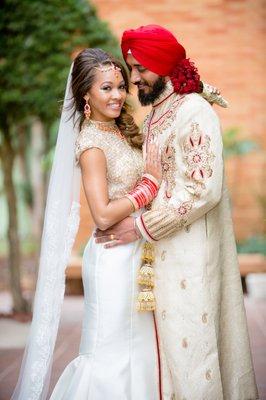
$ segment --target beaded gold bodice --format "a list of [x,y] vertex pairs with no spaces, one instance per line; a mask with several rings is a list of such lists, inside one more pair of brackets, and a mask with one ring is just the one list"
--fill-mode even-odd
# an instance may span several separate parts
[[107,171],[108,193],[111,200],[116,199],[121,197],[131,190],[132,190],[136,183],[141,177],[143,170],[142,151],[131,147],[128,142],[119,135],[117,127],[113,122],[101,123],[88,120],[84,122],[81,130],[76,141],[75,151],[77,164],[79,161],[80,156],[86,149],[93,148],[99,148],[104,152],[107,164]]

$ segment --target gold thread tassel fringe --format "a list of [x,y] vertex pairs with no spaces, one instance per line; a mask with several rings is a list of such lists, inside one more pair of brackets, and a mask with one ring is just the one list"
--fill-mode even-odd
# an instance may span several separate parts
[[154,270],[153,266],[154,258],[154,249],[152,244],[146,241],[143,248],[142,259],[142,265],[140,268],[138,278],[138,283],[140,286],[140,290],[137,301],[137,311],[155,311],[156,305],[155,298],[152,289],[154,286]]
[[151,264],[146,264],[146,263],[140,268],[138,278],[138,284],[140,285],[144,285],[153,288],[154,286],[154,270]]
[[139,311],[154,311],[156,307],[156,304],[154,295],[152,291],[147,289],[142,289],[144,290],[140,292],[138,296],[137,309]]

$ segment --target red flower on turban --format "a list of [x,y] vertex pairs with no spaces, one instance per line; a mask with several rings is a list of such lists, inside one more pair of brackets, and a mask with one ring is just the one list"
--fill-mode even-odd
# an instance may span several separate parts
[[176,92],[181,93],[187,93],[199,91],[199,76],[195,67],[186,57],[186,52],[184,48],[170,31],[158,25],[149,25],[134,29],[126,30],[123,34],[121,43],[121,47],[124,59],[126,60],[129,51],[136,60],[147,69],[161,76],[170,76],[173,85]]

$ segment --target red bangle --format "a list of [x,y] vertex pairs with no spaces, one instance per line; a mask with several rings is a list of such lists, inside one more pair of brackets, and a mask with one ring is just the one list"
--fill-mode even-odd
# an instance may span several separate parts
[[141,180],[136,186],[127,196],[132,202],[134,205],[136,210],[137,209],[142,208],[148,204],[155,198],[157,194],[159,189],[159,185],[155,182],[155,178],[151,179],[150,180],[150,176],[144,175]]

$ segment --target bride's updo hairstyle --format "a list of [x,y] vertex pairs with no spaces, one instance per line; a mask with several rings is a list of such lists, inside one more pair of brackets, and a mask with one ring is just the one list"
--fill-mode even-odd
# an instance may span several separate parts
[[[129,93],[129,82],[126,70],[122,63],[104,51],[96,48],[97,49],[85,49],[78,54],[74,61],[72,73],[72,81],[73,103],[74,112],[79,112],[81,116],[80,123],[80,128],[84,120],[84,108],[85,102],[84,97],[93,85],[97,68],[115,65],[121,70],[121,73],[125,82],[126,92]],[[120,115],[116,120],[116,123],[121,132],[131,146],[141,149],[143,141],[143,139],[138,127],[135,122],[132,116],[128,111],[129,107],[125,102]]]

